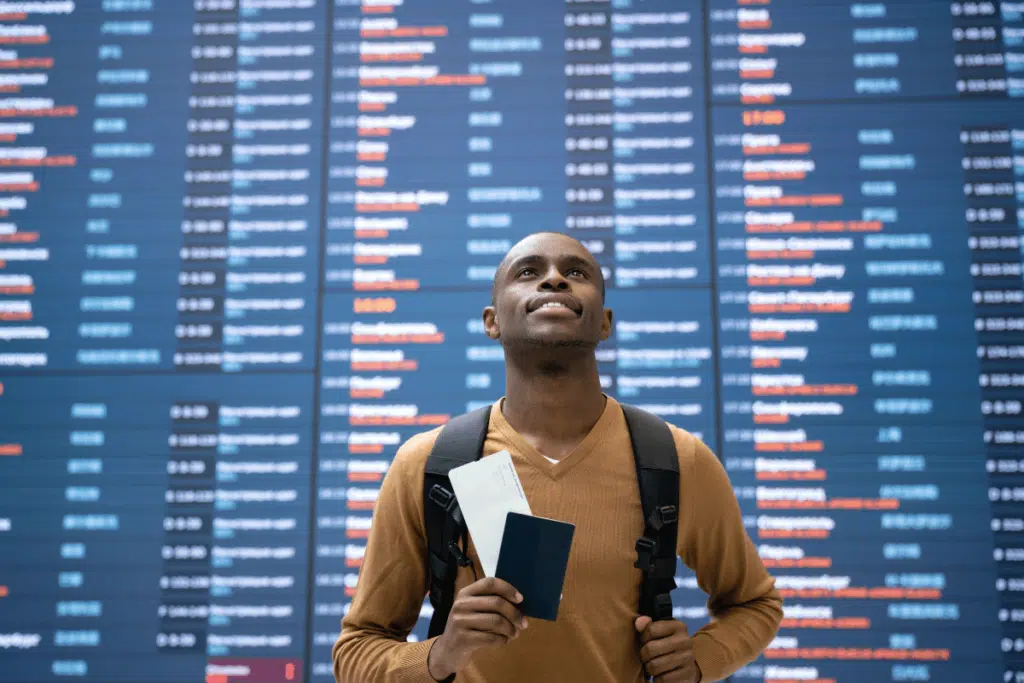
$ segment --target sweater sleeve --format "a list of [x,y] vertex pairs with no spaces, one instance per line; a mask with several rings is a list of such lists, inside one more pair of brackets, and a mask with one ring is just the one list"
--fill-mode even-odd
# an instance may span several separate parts
[[702,674],[702,683],[722,680],[759,657],[777,634],[783,615],[781,597],[745,529],[737,500],[724,467],[706,445],[697,440],[689,481],[682,482],[690,500],[681,504],[689,509],[689,534],[680,534],[678,551],[681,558],[695,573],[698,585],[708,596],[709,623],[693,634],[694,655]]
[[422,467],[415,464],[423,460],[424,446],[422,437],[415,437],[400,448],[393,463],[384,477],[374,511],[371,529],[351,609],[343,619],[341,633],[333,648],[334,675],[337,683],[436,683],[428,670],[427,659],[435,638],[419,642],[406,642],[406,638],[415,626],[428,589],[425,530],[422,508]]

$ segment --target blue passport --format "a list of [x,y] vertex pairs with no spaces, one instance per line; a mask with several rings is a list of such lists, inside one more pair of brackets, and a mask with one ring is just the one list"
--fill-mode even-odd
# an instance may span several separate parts
[[513,512],[508,512],[506,519],[495,575],[515,587],[523,596],[523,602],[518,605],[523,614],[528,617],[554,621],[557,617],[567,565],[575,529],[575,524]]

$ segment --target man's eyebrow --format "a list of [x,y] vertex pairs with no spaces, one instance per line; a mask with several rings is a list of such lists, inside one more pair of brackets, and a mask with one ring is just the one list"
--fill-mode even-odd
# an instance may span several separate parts
[[[565,254],[555,258],[562,266],[569,266],[584,267],[589,270],[599,270],[599,266],[591,260],[575,254]],[[518,258],[509,263],[506,272],[511,272],[523,266],[529,265],[533,265],[544,262],[547,258],[538,254],[529,254]]]
[[569,254],[564,256],[563,256],[561,260],[568,265],[579,266],[584,266],[590,270],[599,269],[596,263],[589,259],[573,254]]
[[536,264],[543,261],[543,257],[537,254],[530,254],[518,258],[509,263],[507,266],[506,272],[510,272],[522,266],[527,265]]

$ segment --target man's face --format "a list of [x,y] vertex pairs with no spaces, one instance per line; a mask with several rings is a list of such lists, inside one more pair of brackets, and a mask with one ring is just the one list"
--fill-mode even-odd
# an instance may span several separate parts
[[612,312],[603,307],[603,283],[600,269],[592,255],[575,240],[559,234],[539,234],[528,237],[512,248],[496,276],[494,305],[483,310],[484,324],[489,337],[502,340],[505,347],[593,348],[609,337],[611,330]]

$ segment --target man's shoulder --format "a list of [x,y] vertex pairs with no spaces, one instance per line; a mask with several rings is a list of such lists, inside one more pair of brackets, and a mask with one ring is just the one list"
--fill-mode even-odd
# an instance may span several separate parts
[[391,466],[393,468],[397,467],[412,474],[422,474],[427,459],[443,427],[439,426],[432,429],[414,434],[399,446]]
[[673,423],[670,419],[651,413],[649,414],[668,425],[669,429],[672,433],[672,438],[676,443],[676,450],[681,458],[692,458],[698,443],[700,443],[700,435],[683,428]]
[[[701,434],[692,432],[669,423],[675,443],[679,464],[681,483],[689,491],[693,491],[695,487],[706,487],[711,483],[729,485],[729,480],[722,462],[712,449],[706,444]],[[707,490],[701,490],[700,493],[707,493]]]
[[[440,434],[451,422],[446,422],[445,424],[423,431],[414,434],[400,445],[393,460],[391,467],[397,467],[411,474],[416,474],[422,476],[426,462]],[[488,434],[494,433],[493,412],[488,429]],[[451,415],[452,419],[465,416],[463,415]],[[468,424],[474,424],[473,420]]]
[[[635,408],[645,411],[667,425],[671,433],[675,445],[681,472],[692,470],[695,460],[701,457],[705,452],[710,453],[709,449],[703,440],[703,434],[690,431],[673,423],[670,417],[660,416],[644,405],[636,405]],[[627,423],[623,419],[622,426],[628,428]],[[627,405],[626,403],[618,402],[620,407]]]
[[696,467],[700,467],[703,459],[709,456],[712,458],[716,457],[703,440],[703,435],[678,426],[669,421],[665,420],[671,432],[675,445],[681,473],[691,471]]
[[700,435],[694,433],[673,423],[670,418],[659,415],[646,406],[642,405],[632,406],[619,402],[620,407],[629,407],[646,412],[651,416],[666,424],[670,430],[678,452],[681,457],[691,455],[700,439]]

